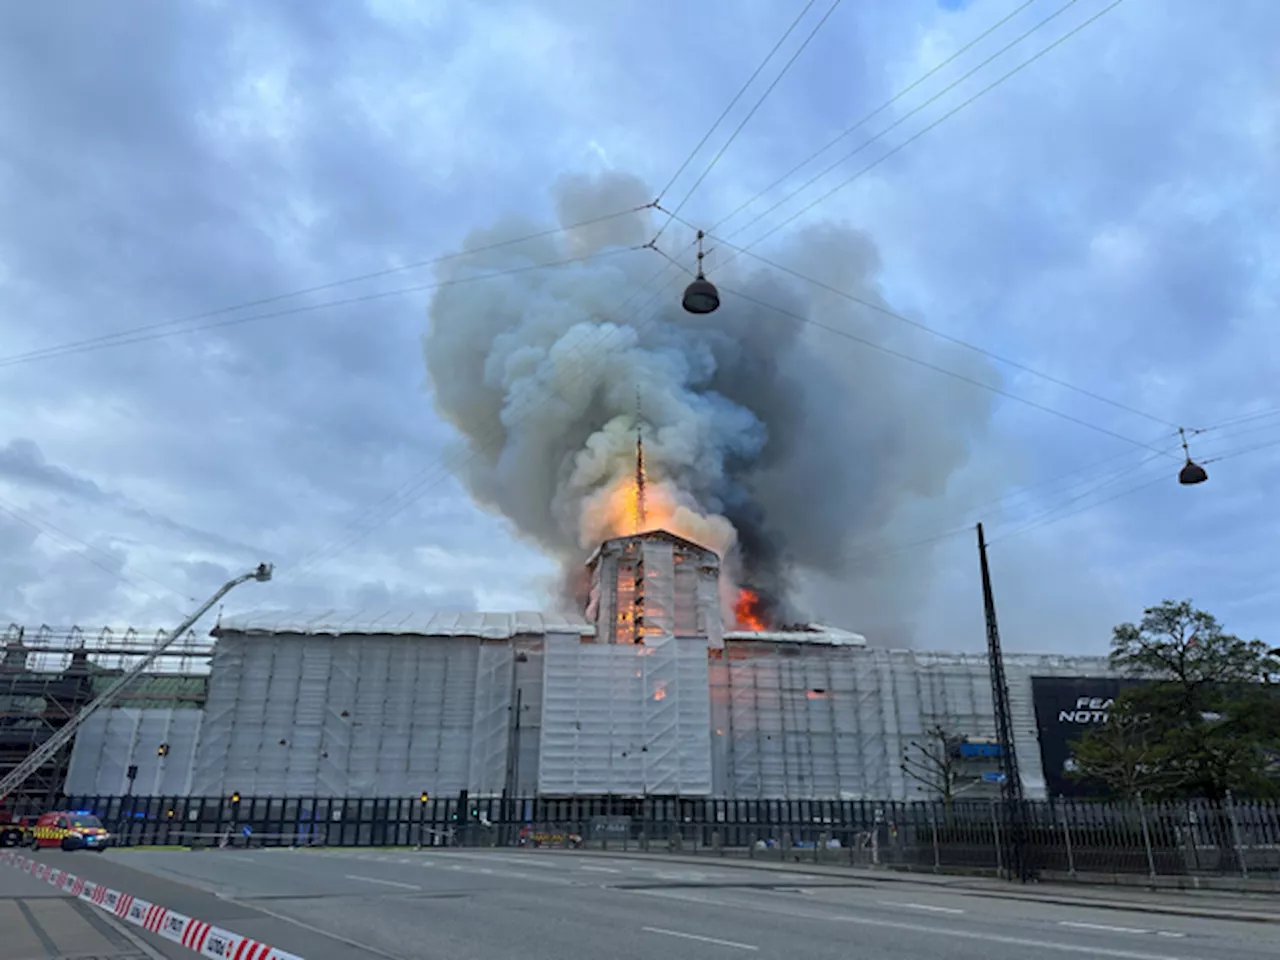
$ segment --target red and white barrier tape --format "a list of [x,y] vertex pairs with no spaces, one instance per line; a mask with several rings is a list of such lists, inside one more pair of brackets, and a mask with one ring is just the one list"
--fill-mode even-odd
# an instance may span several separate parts
[[0,863],[7,863],[76,897],[99,907],[136,926],[143,928],[204,956],[226,960],[303,960],[297,956],[237,934],[92,882],[21,855],[11,850],[1,850]]

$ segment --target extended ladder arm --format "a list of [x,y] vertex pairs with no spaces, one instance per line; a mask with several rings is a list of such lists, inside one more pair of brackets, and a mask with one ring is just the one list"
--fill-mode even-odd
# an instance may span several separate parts
[[119,677],[105,690],[87,705],[73,718],[38,747],[0,781],[0,803],[4,800],[74,737],[76,730],[91,716],[108,705],[131,683],[144,673],[151,664],[224,596],[237,586],[250,580],[269,581],[272,576],[273,565],[262,563],[252,572],[243,574],[227,582],[169,635],[162,639],[151,651]]

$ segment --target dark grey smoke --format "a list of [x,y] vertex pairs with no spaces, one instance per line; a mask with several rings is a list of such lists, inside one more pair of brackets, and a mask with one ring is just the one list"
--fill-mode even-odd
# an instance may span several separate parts
[[[637,388],[642,392],[645,447],[652,488],[683,506],[684,533],[727,553],[738,580],[762,593],[777,619],[835,617],[856,630],[861,622],[907,622],[921,582],[887,582],[865,589],[882,571],[859,550],[867,543],[882,543],[912,502],[939,496],[989,417],[988,395],[733,296],[733,290],[974,376],[990,376],[984,365],[907,327],[744,258],[709,272],[723,288],[723,307],[707,317],[693,317],[679,307],[684,274],[621,304],[666,263],[652,250],[635,250],[580,264],[439,288],[432,303],[424,353],[438,411],[460,431],[467,452],[458,474],[479,503],[508,517],[520,531],[563,564],[568,583],[607,525],[601,518],[608,486],[633,471]],[[648,211],[448,263],[439,270],[445,280],[639,245],[654,234]],[[794,233],[788,247],[767,254],[842,290],[879,302],[877,252],[867,235],[845,227],[825,226]],[[560,226],[645,203],[652,191],[635,178],[615,173],[596,178],[565,178],[553,190]],[[851,569],[850,556],[858,556],[860,606],[798,611],[789,604],[807,570],[838,578]],[[532,233],[548,226],[514,218],[469,236],[465,250]],[[661,240],[664,250],[692,265],[685,237],[668,230]],[[666,290],[644,312],[636,312],[658,289]]]

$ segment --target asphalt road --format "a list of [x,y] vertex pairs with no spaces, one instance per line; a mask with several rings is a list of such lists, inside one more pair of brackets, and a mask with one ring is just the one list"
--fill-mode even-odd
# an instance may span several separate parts
[[[687,960],[742,956],[824,960],[1014,960],[1091,957],[1124,960],[1273,960],[1280,955],[1280,926],[1005,899],[989,892],[955,890],[921,883],[872,880],[548,851],[434,851],[333,849],[184,852],[131,850],[95,855],[46,853],[39,858],[165,906],[267,942],[310,960],[417,960],[506,960]],[[145,939],[165,957],[194,956],[147,934]],[[0,960],[27,960],[26,955],[7,953],[0,937]]]
[[52,957],[91,957],[95,960],[151,960],[150,956],[121,924],[98,908],[63,895],[48,885],[10,867],[0,864],[0,960],[45,960]]

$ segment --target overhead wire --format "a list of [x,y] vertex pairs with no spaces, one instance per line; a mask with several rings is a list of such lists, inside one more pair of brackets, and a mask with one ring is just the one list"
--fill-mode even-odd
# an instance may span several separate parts
[[1188,430],[1189,433],[1197,434],[1222,427],[1247,422],[1251,422],[1255,420],[1280,416],[1280,406],[1240,415],[1230,420],[1212,427]]
[[731,100],[658,194],[655,203],[660,202],[704,146],[713,134],[782,46],[787,39],[814,5],[817,0],[808,0],[808,2]]
[[[860,344],[885,354],[952,378],[1084,427],[1099,433],[1118,439],[1135,446],[1153,449],[1146,443],[1046,405],[917,357],[849,331],[838,328],[771,303],[739,289],[729,288],[722,284],[719,288],[722,292],[730,294],[800,323],[805,324]],[[653,248],[692,276],[692,271],[658,248]]]
[[[28,527],[58,543],[74,555],[120,581],[159,602],[176,609],[172,603],[163,599],[119,570],[94,557],[95,553],[113,564],[119,562],[117,558],[42,518],[37,517],[8,500],[0,496],[0,510]],[[191,599],[182,592],[146,574],[141,575],[169,593],[187,600]]]
[[1132,406],[1071,383],[999,354],[959,337],[952,335],[893,310],[883,305],[840,289],[795,269],[779,263],[744,247],[737,246],[712,234],[708,236],[774,269],[792,276],[828,292],[928,333],[933,336],[955,344],[1048,382],[1094,400],[1165,426],[1177,429],[1179,425]]
[[1257,444],[1252,447],[1240,449],[1199,461],[1203,465],[1211,464],[1260,450],[1280,445],[1280,437],[1260,444]]
[[[760,96],[693,184],[675,208],[675,213],[679,212],[689,201],[745,127],[824,25],[840,5],[843,0],[833,0],[832,4]],[[654,238],[654,242],[661,237],[670,221],[659,229]],[[804,16],[813,4],[812,2],[802,10],[800,17]],[[787,32],[788,36],[796,24],[794,22]],[[770,59],[777,48],[776,46],[766,60]],[[661,202],[661,196],[654,203]]]
[[[100,344],[110,346],[117,345],[114,341],[121,340],[121,345],[157,338],[148,336],[137,339],[125,339],[218,316],[343,286],[414,270],[530,242],[630,215],[652,208],[653,204],[648,203],[566,225],[405,264],[365,273],[169,320],[152,323],[90,338],[67,342],[0,358],[0,367],[81,352]],[[431,288],[437,285],[433,284],[359,297],[319,303],[289,310],[257,315],[241,322],[287,316],[299,312],[321,309]],[[223,323],[178,330],[174,333],[194,332],[230,325]]]
[[[962,535],[971,536],[978,514],[988,506],[999,505],[998,518],[1011,501],[1042,489],[1056,486],[1062,481],[1082,473],[1094,470],[1119,458],[1132,455],[1128,450],[1116,455],[1075,468],[1052,479],[1021,488],[1012,494],[1000,496],[960,511],[951,522],[955,525],[933,534],[916,536],[905,542],[859,544],[857,549],[843,554],[841,559],[846,562],[880,558],[904,553]],[[1007,523],[1020,525],[1005,534],[999,532],[989,541],[991,545],[1030,529],[1047,526],[1090,509],[1162,482],[1171,482],[1169,474],[1162,470],[1148,481],[1055,519],[1054,514],[1125,479],[1157,459],[1157,455],[1150,454],[1140,461],[1108,472],[1101,477],[1089,477],[1084,482],[1089,489],[1053,504],[1046,510],[1028,514]],[[1197,462],[1207,464],[1249,454],[1280,445],[1280,437]],[[1235,418],[1196,431],[1204,433],[1237,425],[1243,418]],[[1264,429],[1274,429],[1272,426],[1222,434],[1221,439],[1232,438]],[[1082,484],[1076,481],[1063,492],[1072,492]],[[1171,443],[1169,451],[1180,449],[1180,443]],[[1019,513],[1030,504],[1017,506]]]
[[[993,544],[1028,529],[1034,528],[1047,518],[1067,507],[1110,487],[1138,471],[1157,458],[1158,454],[1151,454],[1136,465],[1106,475],[1092,483],[1083,491],[1028,518],[1024,517],[1020,525],[1009,532],[996,531],[990,542]],[[1171,481],[1167,473],[1161,472],[1154,480]]]
[[[1060,513],[1061,508],[1083,498],[1077,497],[1047,512],[1034,520],[1006,533],[999,534],[990,541],[988,545],[994,545],[1029,531],[1053,524],[1088,511],[1102,505],[1151,487],[1160,482],[1169,482],[1167,474],[1161,473],[1148,481],[1119,493],[1088,504],[1081,508],[1064,514]],[[1219,462],[1254,453],[1261,450],[1280,445],[1280,437],[1263,443],[1235,450],[1200,462],[1204,464]],[[1096,493],[1115,483],[1113,479],[1101,483],[1085,495]]]
[[[903,535],[911,538],[904,543],[860,543],[856,551],[844,554],[842,558],[847,561],[899,554],[961,535],[971,535],[974,523],[991,507],[996,507],[995,516],[1001,516],[1011,509],[1019,512],[1031,508],[1032,502],[1020,503],[1016,501],[1042,492],[1046,492],[1077,475],[1094,470],[1118,459],[1133,456],[1133,451],[1125,450],[1111,456],[1073,469],[1048,480],[1041,481],[972,505],[957,512],[946,521],[952,525],[937,533],[927,534],[922,531],[912,531]],[[1070,491],[1080,485],[1081,481],[1075,481],[1053,496]],[[1123,471],[1131,471],[1142,464],[1134,464],[1119,469]],[[1089,477],[1083,482],[1090,483],[1096,478]],[[1174,443],[1169,449],[1176,449],[1178,445]],[[1167,439],[1167,435],[1152,440]]]
[[532,264],[475,275],[459,277],[389,290],[378,291],[334,301],[300,305],[277,311],[230,318],[196,326],[167,330],[152,330],[127,339],[73,343],[33,358],[0,360],[0,368],[16,364],[128,345],[209,330],[219,329],[307,313],[339,306],[347,306],[448,287],[521,274],[539,270],[567,266],[610,257],[639,247],[626,248],[612,248],[582,256],[563,259],[548,263]]
[[[818,150],[814,152],[714,224],[710,229],[717,230],[744,210],[785,182],[815,159],[858,130],[937,73],[942,70],[1038,0],[1026,0],[1024,2],[927,71],[846,129]],[[657,202],[662,202],[660,195]]]
[[[1125,0],[1115,0],[1096,13],[923,127],[850,176],[786,218],[746,245],[748,249],[753,248],[818,205],[871,171],[919,139],[1058,47],[1119,6]],[[832,170],[914,114],[967,78],[1044,24],[1080,0],[1070,0],[1066,5],[950,85],[939,94],[922,104],[830,167],[817,177],[807,182],[747,224],[731,233],[731,237],[736,236],[792,198]]]

